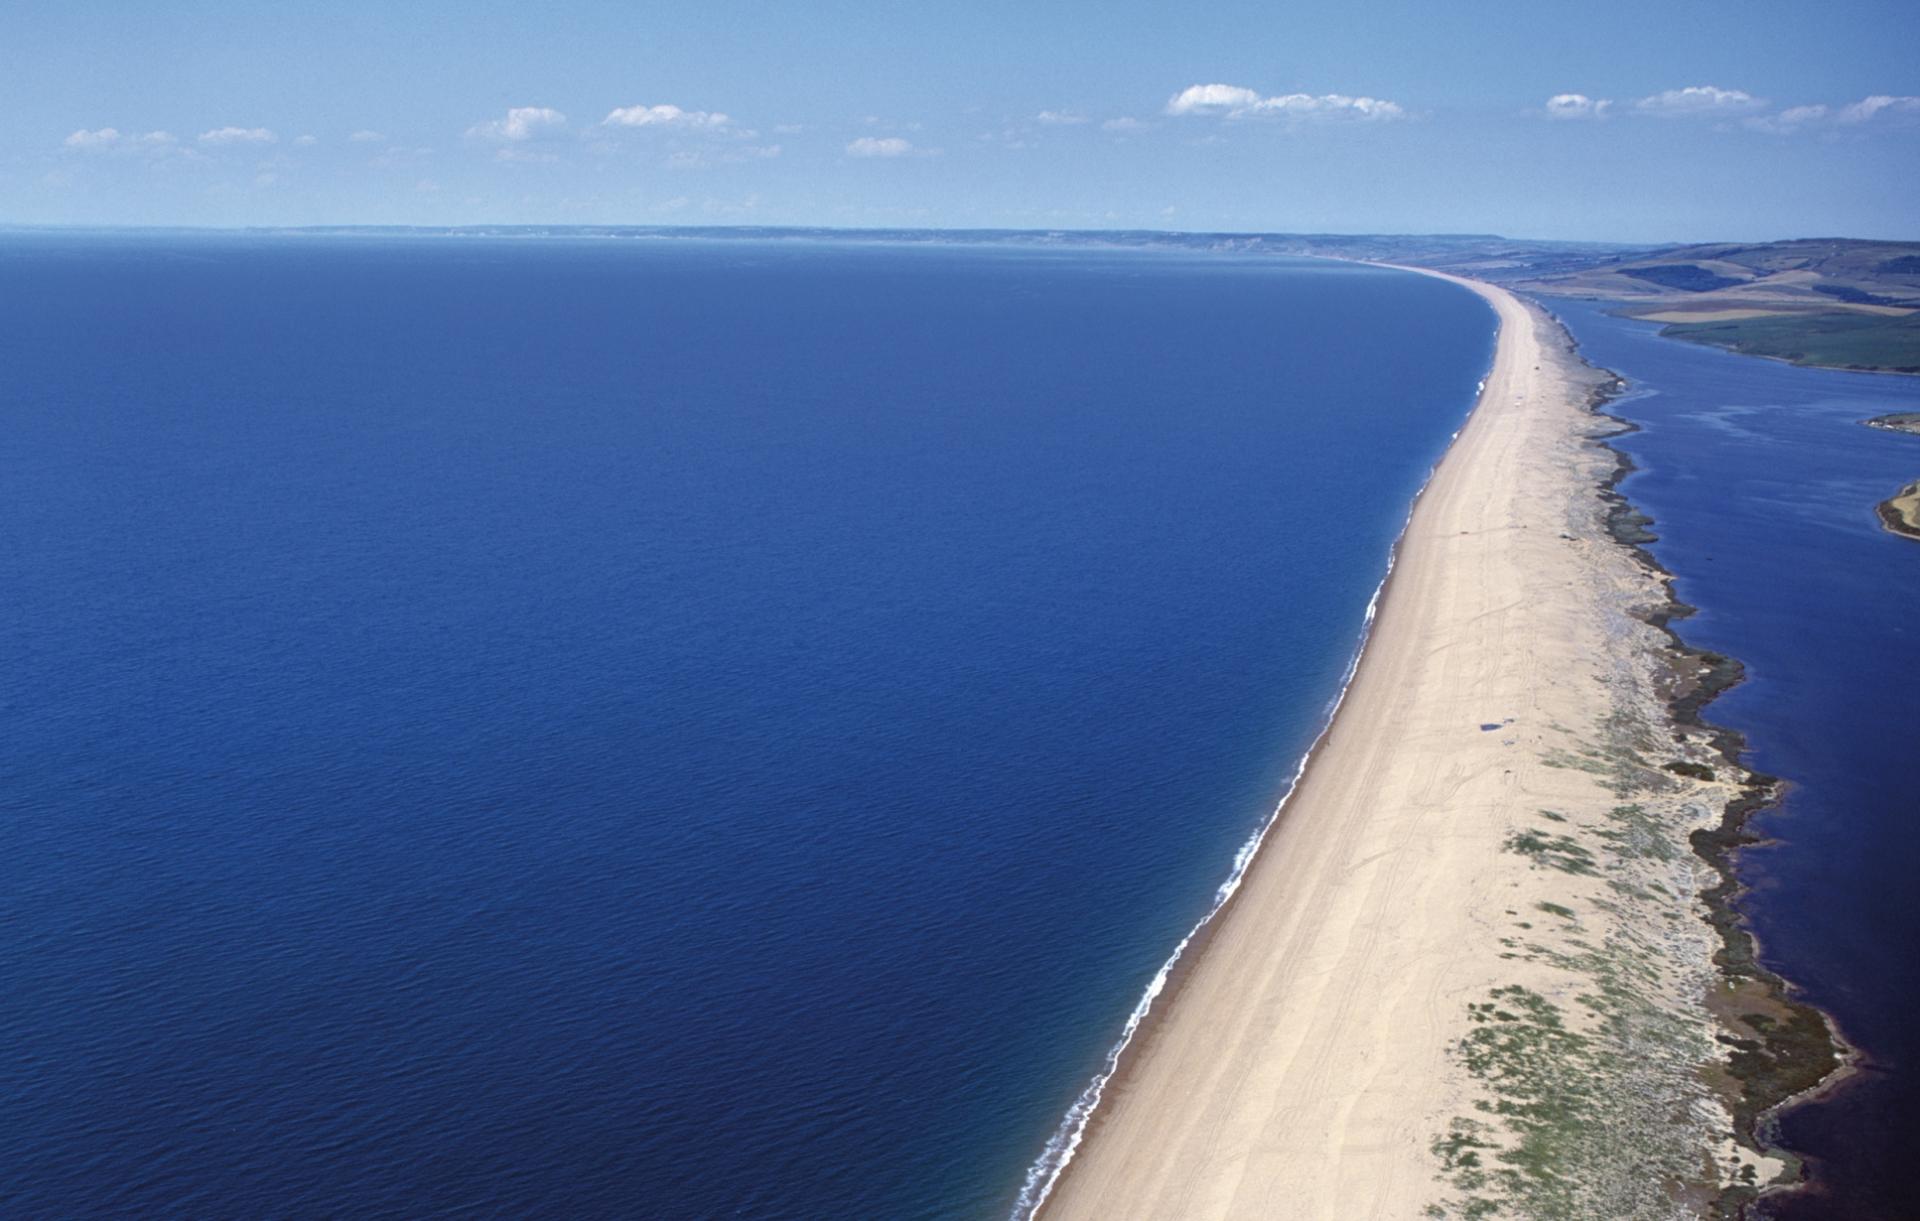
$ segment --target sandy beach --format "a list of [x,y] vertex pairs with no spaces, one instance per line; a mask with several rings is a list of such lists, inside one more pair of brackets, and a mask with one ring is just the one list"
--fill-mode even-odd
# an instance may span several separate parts
[[1578,360],[1556,321],[1506,291],[1460,279],[1499,313],[1498,349],[1480,401],[1412,512],[1368,647],[1343,704],[1245,879],[1123,1060],[1079,1148],[1039,1211],[1043,1218],[1406,1218],[1468,1215],[1692,1216],[1727,1183],[1763,1184],[1781,1168],[1735,1145],[1710,1000],[1727,1007],[1699,894],[1718,878],[1686,848],[1690,831],[1713,824],[1742,781],[1696,727],[1675,726],[1667,711],[1679,655],[1642,617],[1667,597],[1660,577],[1608,533],[1605,487],[1617,458],[1598,441],[1616,427],[1590,408],[1609,379]]

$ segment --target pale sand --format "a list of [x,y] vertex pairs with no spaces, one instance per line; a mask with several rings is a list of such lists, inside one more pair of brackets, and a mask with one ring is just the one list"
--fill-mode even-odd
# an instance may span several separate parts
[[[1670,896],[1642,928],[1614,928],[1603,879],[1559,873],[1507,844],[1515,832],[1591,829],[1619,799],[1593,771],[1563,761],[1628,711],[1637,722],[1666,722],[1649,675],[1665,639],[1631,615],[1662,600],[1659,581],[1605,534],[1600,488],[1614,461],[1593,439],[1612,430],[1587,407],[1599,377],[1570,353],[1561,328],[1538,309],[1493,286],[1455,279],[1490,301],[1501,319],[1497,351],[1481,400],[1413,510],[1366,652],[1339,712],[1237,894],[1126,1056],[1080,1148],[1040,1211],[1042,1219],[1409,1218],[1460,1194],[1441,1178],[1432,1142],[1483,1093],[1449,1050],[1470,1030],[1467,1007],[1497,986],[1522,983],[1583,1019],[1576,997],[1593,986],[1587,975],[1509,951],[1547,900],[1581,909],[1580,936],[1614,946],[1616,933],[1673,959],[1651,992],[1686,1017],[1675,1069],[1684,1143],[1706,1148],[1727,1127],[1689,1057],[1714,1055],[1701,1007],[1713,944],[1694,897],[1707,878],[1696,859],[1652,863]],[[1670,1209],[1659,1174],[1634,1170],[1625,1147],[1626,1168],[1575,1171],[1647,1179],[1594,1187],[1590,1215],[1659,1215]],[[1655,778],[1647,782],[1684,827],[1709,824],[1730,788]],[[1703,743],[1665,737],[1653,749],[1700,759]],[[1679,1148],[1680,1165],[1701,1165],[1706,1153]],[[1542,823],[1541,808],[1565,812],[1566,823]]]

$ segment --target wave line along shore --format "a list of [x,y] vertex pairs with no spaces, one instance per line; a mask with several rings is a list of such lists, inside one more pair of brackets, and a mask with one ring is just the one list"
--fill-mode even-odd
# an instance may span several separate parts
[[1494,361],[1476,407],[1414,505],[1355,672],[1294,788],[1148,1018],[1164,969],[1102,1075],[1027,1184],[1022,1207],[1046,1218],[1697,1216],[1793,1175],[1793,1166],[1753,1149],[1751,1092],[1715,1035],[1749,1036],[1781,1021],[1789,1007],[1775,985],[1722,975],[1706,898],[1723,880],[1689,845],[1755,790],[1711,728],[1670,712],[1689,690],[1711,685],[1710,666],[1662,631],[1670,594],[1661,573],[1613,535],[1609,493],[1620,460],[1601,443],[1620,426],[1594,410],[1615,380],[1580,360],[1562,329],[1539,308],[1490,285],[1444,276],[1486,298],[1500,317]]

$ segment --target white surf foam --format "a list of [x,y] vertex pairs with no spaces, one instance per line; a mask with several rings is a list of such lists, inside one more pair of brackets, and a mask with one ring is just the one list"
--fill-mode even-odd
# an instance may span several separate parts
[[[1227,878],[1216,891],[1214,903],[1181,940],[1155,974],[1128,1017],[1118,1040],[1108,1052],[1101,1068],[1069,1108],[1044,1148],[1027,1173],[1010,1215],[1010,1221],[1033,1221],[1082,1143],[1087,1127],[1124,1055],[1186,950],[1236,893],[1265,840],[1280,819],[1316,751],[1328,735],[1365,654],[1380,602],[1389,582],[1414,512],[1438,468],[1438,462],[1430,469],[1410,503],[1407,516],[1389,552],[1385,573],[1368,601],[1358,644],[1311,745],[1301,758],[1282,798],[1252,836],[1236,852]],[[1478,381],[1473,410],[1478,410],[1488,379]],[[1447,450],[1458,438],[1461,428],[1450,434]]]

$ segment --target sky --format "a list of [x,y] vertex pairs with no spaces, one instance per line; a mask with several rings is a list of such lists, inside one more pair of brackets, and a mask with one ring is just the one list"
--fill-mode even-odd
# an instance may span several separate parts
[[1648,242],[1842,236],[1920,239],[1920,3],[1622,0],[1574,5],[1543,0],[1156,3],[1145,0],[808,0],[698,3],[344,2],[15,0],[0,8],[0,224],[244,226],[318,224],[715,224],[1303,232],[1499,233],[1519,237]]

